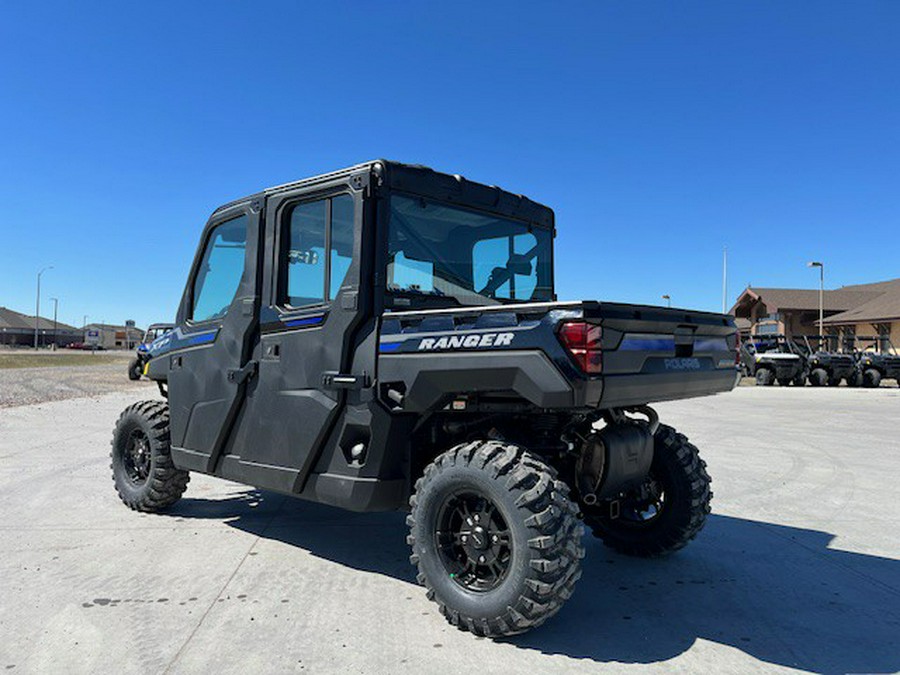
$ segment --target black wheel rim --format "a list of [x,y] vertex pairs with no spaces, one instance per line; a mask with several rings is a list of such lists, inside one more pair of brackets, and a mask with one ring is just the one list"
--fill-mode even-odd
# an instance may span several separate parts
[[141,485],[146,481],[149,475],[151,466],[151,456],[149,439],[141,429],[134,429],[129,435],[126,441],[123,453],[123,463],[128,480],[135,485]]
[[621,503],[619,516],[619,520],[629,525],[639,527],[651,525],[660,518],[666,507],[666,499],[667,495],[664,483],[651,473],[647,480]]
[[464,589],[473,592],[488,592],[500,585],[505,578],[511,565],[512,553],[511,533],[506,522],[493,502],[481,493],[469,490],[452,494],[444,500],[438,513],[435,541],[440,558],[450,578]]

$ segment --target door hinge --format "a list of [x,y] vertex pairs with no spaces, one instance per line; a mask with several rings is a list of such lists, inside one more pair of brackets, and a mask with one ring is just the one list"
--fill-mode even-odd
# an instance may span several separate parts
[[227,380],[238,385],[242,384],[251,377],[256,374],[258,367],[258,361],[249,361],[245,366],[239,369],[229,369],[227,372]]

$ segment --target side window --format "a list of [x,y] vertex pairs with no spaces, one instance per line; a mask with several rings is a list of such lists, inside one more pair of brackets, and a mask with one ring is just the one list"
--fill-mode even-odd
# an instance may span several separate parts
[[194,281],[192,292],[193,303],[191,319],[197,322],[217,319],[224,316],[233,300],[244,272],[245,254],[248,220],[246,216],[239,216],[218,225],[213,229],[205,249],[202,260]]
[[325,260],[325,240],[327,209],[327,200],[297,204],[291,211],[287,275],[287,301],[290,306],[300,307],[324,302]]
[[331,199],[331,259],[329,299],[334,299],[341,287],[352,262],[353,256],[354,230],[354,207],[353,198],[349,195],[341,195]]
[[320,304],[334,298],[340,290],[353,259],[354,221],[354,201],[350,195],[340,195],[332,198],[300,203],[290,209],[286,251],[282,259],[285,272],[285,291],[280,300],[292,307],[301,307]]

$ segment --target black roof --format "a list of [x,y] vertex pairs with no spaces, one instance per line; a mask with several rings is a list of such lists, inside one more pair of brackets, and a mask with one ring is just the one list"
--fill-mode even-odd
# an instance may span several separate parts
[[401,191],[435,197],[451,202],[456,202],[526,220],[548,227],[554,227],[554,217],[553,210],[522,195],[506,191],[500,188],[471,181],[458,174],[445,174],[421,165],[406,164],[382,159],[376,159],[339,170],[310,177],[268,188],[256,193],[220,206],[216,212],[255,198],[266,197],[302,187],[308,187],[348,177],[354,174],[370,172],[383,178],[390,187]]

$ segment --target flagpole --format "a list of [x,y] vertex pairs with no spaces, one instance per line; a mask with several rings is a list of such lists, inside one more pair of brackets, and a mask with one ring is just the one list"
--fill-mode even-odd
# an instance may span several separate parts
[[723,266],[722,289],[722,314],[726,313],[727,309],[727,247],[723,247]]

